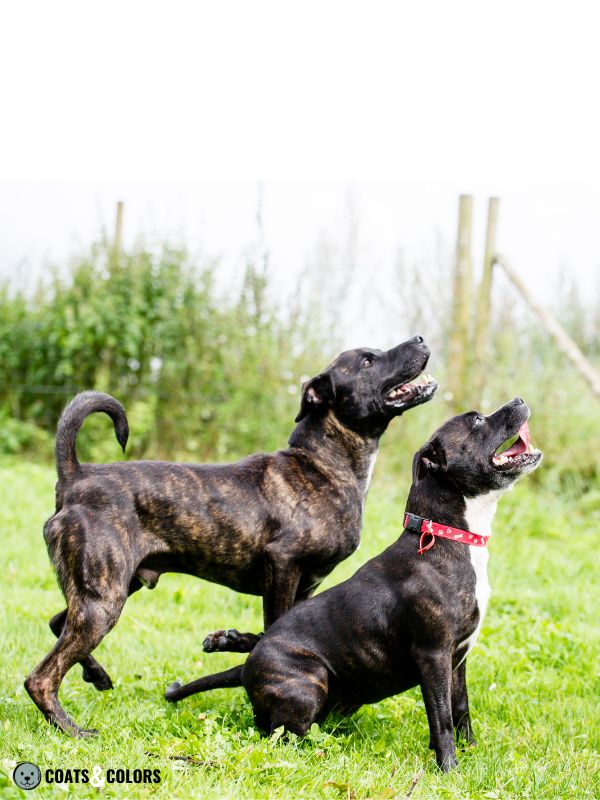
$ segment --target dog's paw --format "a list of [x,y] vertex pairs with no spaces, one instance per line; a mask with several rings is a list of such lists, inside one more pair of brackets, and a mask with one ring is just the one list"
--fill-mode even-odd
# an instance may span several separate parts
[[204,639],[203,646],[204,652],[232,652],[245,653],[251,651],[263,634],[241,633],[235,629],[229,629],[225,630],[218,630],[210,634]]
[[230,651],[240,645],[242,636],[236,629],[229,629],[227,630],[218,630],[207,635],[203,642],[203,648],[204,652],[214,652],[219,651],[223,652]]
[[462,751],[466,751],[474,748],[477,746],[477,742],[475,738],[471,737],[471,738],[467,740],[463,739],[459,740],[457,747]]
[[437,758],[437,762],[438,766],[442,772],[447,773],[458,766],[458,761],[454,754],[445,754],[443,757],[438,754]]
[[178,695],[181,688],[181,682],[175,681],[169,685],[165,692],[165,699],[171,702],[174,702],[178,700]]
[[107,672],[103,668],[98,665],[98,667],[90,668],[85,666],[82,672],[82,677],[84,681],[93,684],[98,691],[105,691],[113,688],[113,684],[111,679]]

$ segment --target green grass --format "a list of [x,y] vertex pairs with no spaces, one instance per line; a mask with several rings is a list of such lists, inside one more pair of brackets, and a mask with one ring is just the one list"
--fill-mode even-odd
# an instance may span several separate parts
[[[99,728],[101,736],[90,742],[69,739],[50,728],[24,692],[22,679],[54,643],[46,621],[64,605],[48,561],[41,533],[43,521],[52,512],[54,473],[50,468],[14,461],[0,466],[0,535],[2,543],[1,619],[0,754],[4,773],[11,772],[12,761],[30,760],[45,768],[124,767],[159,768],[162,783],[143,786],[106,786],[100,791],[85,785],[58,788],[43,785],[27,795],[186,798],[406,798],[415,775],[421,775],[410,798],[597,798],[600,794],[598,775],[598,568],[599,492],[571,500],[527,479],[501,501],[491,546],[492,600],[479,642],[469,659],[469,688],[478,746],[459,755],[460,768],[445,776],[438,771],[430,751],[424,706],[418,689],[362,709],[350,719],[330,719],[303,740],[267,740],[255,731],[250,705],[242,689],[214,691],[171,706],[161,698],[166,685],[176,677],[187,679],[240,662],[240,655],[203,655],[200,644],[206,631],[225,625],[250,630],[260,629],[260,601],[208,583],[176,575],[164,575],[155,591],[141,591],[130,600],[117,627],[99,647],[96,654],[116,682],[113,692],[99,693],[83,682],[76,666],[62,683],[61,702],[80,724]],[[409,463],[401,470],[402,482],[380,461],[368,501],[362,548],[331,575],[328,584],[340,581],[395,538],[400,531]],[[0,796],[26,796],[0,775]]]

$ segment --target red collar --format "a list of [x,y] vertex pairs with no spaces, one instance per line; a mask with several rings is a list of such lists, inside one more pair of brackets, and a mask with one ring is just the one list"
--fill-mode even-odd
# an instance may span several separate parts
[[[421,534],[418,553],[422,554],[434,545],[436,537],[443,538],[469,545],[481,547],[485,547],[490,537],[440,524],[407,512],[404,521],[404,528]],[[432,538],[427,545],[423,547],[423,542],[428,535]]]

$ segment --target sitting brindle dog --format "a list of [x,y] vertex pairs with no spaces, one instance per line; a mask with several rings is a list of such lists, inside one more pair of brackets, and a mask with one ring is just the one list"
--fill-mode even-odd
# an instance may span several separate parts
[[[430,730],[430,747],[435,750],[438,765],[446,771],[457,763],[453,727],[464,740],[473,743],[466,684],[466,658],[481,626],[489,594],[486,545],[499,496],[522,475],[536,468],[543,455],[530,447],[527,423],[529,409],[521,399],[515,399],[487,418],[475,412],[460,415],[446,422],[415,456],[403,535],[382,553],[367,563],[350,579],[290,610],[268,630],[252,651],[245,664],[183,686],[175,682],[165,693],[171,702],[207,689],[244,685],[250,697],[258,726],[271,732],[280,726],[301,736],[334,707],[349,714],[365,703],[372,703],[421,684]],[[517,442],[501,454],[497,452],[504,442],[518,433]]]
[[[124,448],[129,434],[124,408],[109,395],[87,392],[77,395],[59,420],[56,445],[57,465],[56,512],[44,526],[44,535],[68,608],[51,619],[50,628],[59,638],[53,649],[25,680],[26,689],[47,720],[71,735],[88,735],[95,732],[80,729],[59,704],[58,691],[65,674],[77,661],[84,666],[83,678],[100,690],[112,688],[111,678],[90,654],[117,621],[129,594],[145,585],[152,588],[163,571],[191,574],[263,598],[265,630],[298,600],[307,598],[336,565],[352,553],[359,543],[362,511],[380,438],[393,417],[430,399],[438,385],[426,376],[418,380],[430,352],[420,336],[387,351],[358,349],[342,353],[323,373],[304,384],[300,411],[287,449],[271,454],[259,454],[230,465],[198,465],[143,461],[99,465],[78,463],[75,448],[76,435],[87,415],[100,410],[112,417],[118,441]],[[259,636],[220,630],[207,638],[205,649],[249,651]]]

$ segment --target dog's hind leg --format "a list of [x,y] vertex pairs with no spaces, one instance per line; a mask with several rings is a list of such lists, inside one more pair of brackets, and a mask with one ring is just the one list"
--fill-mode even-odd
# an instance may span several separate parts
[[[79,661],[82,667],[82,676],[83,680],[94,685],[97,690],[101,691],[108,690],[113,688],[113,684],[111,678],[101,665],[91,655]],[[67,618],[67,610],[66,607],[63,611],[53,616],[48,625],[57,638],[60,636]]]
[[173,682],[167,689],[165,693],[165,698],[171,702],[175,702],[191,695],[217,688],[225,688],[242,686],[242,670],[243,664],[228,670],[203,677],[184,685],[178,682]]
[[50,652],[25,680],[25,687],[30,696],[49,722],[70,735],[83,737],[94,735],[98,731],[82,729],[70,718],[61,706],[58,699],[58,691],[65,674],[75,663],[84,661],[117,621],[127,597],[127,592],[123,591],[120,595],[113,592],[109,599],[102,599],[86,597],[70,603],[58,641]]
[[[97,690],[102,691],[109,690],[113,688],[112,680],[104,668],[91,655],[79,661],[82,667],[82,677],[84,681],[92,684]],[[58,639],[68,616],[66,607],[63,611],[53,616],[49,622],[49,626],[51,630]],[[129,588],[128,596],[142,588],[142,584],[138,579],[134,577],[131,582]]]
[[257,724],[269,733],[282,726],[285,731],[304,736],[310,728],[311,724],[323,718],[329,707],[328,671],[323,664],[294,664],[290,670],[286,669],[285,654],[282,660],[276,667],[282,671],[270,672],[271,663],[261,664],[260,674],[254,669],[246,687],[252,703]]
[[476,742],[473,733],[470,715],[466,682],[466,657],[459,666],[452,672],[452,690],[451,694],[453,723],[457,737],[471,746],[475,746]]

